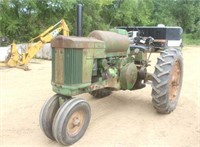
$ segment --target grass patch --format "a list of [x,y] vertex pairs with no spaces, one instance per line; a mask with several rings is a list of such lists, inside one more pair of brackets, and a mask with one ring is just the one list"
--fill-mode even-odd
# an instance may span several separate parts
[[182,39],[183,37],[183,45],[200,45],[200,38],[194,38],[193,34],[183,34]]

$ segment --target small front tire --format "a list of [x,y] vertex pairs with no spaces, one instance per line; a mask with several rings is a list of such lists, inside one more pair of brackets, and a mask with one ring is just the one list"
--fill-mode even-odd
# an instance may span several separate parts
[[91,110],[89,105],[85,100],[78,98],[74,98],[65,103],[61,106],[56,114],[56,115],[53,122],[53,128],[52,126],[54,136],[57,141],[58,142],[64,145],[71,145],[78,141],[84,134],[89,124],[91,116]]
[[52,140],[56,140],[55,139],[52,132],[52,126],[54,117],[56,113],[60,106],[59,105],[59,99],[58,101],[59,95],[57,94],[53,96],[44,103],[42,108],[40,112],[39,121],[40,126],[42,130],[47,137]]

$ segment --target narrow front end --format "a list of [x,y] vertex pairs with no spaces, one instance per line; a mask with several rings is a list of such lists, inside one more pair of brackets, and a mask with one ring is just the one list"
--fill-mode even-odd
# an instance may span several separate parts
[[87,92],[88,86],[92,85],[91,84],[92,70],[93,66],[94,54],[94,49],[100,48],[104,48],[104,43],[101,41],[92,38],[80,37],[72,37],[58,36],[53,40],[51,44],[52,48],[52,81],[53,91],[60,94],[68,96],[71,96]]

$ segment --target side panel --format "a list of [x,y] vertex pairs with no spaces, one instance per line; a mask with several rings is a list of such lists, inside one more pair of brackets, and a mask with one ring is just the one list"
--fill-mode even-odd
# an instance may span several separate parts
[[64,84],[64,67],[63,69],[64,63],[64,49],[62,48],[58,48],[60,49],[53,49],[52,60],[52,81],[53,81],[58,84]]
[[56,49],[52,48],[52,67],[51,72],[52,74],[51,77],[52,75],[51,80],[53,82],[55,82],[55,50]]
[[83,52],[83,57],[82,61],[83,59],[83,63],[82,74],[83,72],[82,77],[82,83],[91,83],[92,73],[93,64],[94,60],[94,54],[95,50],[93,49],[84,49]]

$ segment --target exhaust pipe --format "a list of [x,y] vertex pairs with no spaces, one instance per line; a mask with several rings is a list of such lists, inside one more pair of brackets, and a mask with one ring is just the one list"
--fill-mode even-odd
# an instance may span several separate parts
[[83,9],[83,8],[82,4],[77,4],[77,36],[82,36],[82,17],[83,13],[82,15]]

